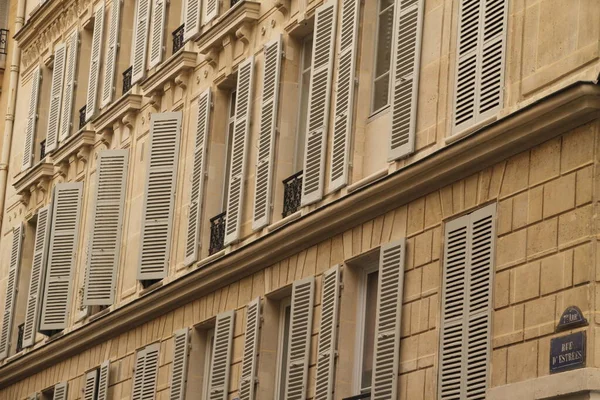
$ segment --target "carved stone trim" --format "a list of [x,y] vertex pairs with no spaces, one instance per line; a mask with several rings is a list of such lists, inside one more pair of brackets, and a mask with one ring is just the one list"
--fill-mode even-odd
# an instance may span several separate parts
[[[54,152],[52,157],[55,165],[60,166],[68,160],[70,162],[77,160],[85,162],[89,159],[89,153],[91,148],[95,143],[95,137],[96,135],[94,131],[83,130],[70,137],[68,141],[61,144],[58,150]],[[69,160],[72,156],[76,158]],[[62,174],[64,178],[67,176]]]
[[29,170],[22,172],[14,178],[13,186],[18,195],[27,197],[31,195],[31,187],[36,188],[41,181],[51,179],[54,174],[54,168],[52,163],[46,162],[40,162]]
[[163,93],[165,83],[172,80],[176,80],[183,73],[187,73],[195,67],[197,63],[197,53],[183,50],[177,53],[162,64],[159,70],[150,75],[146,80],[141,83],[141,89],[146,97],[152,97],[158,94],[159,96]]
[[138,111],[142,105],[142,95],[129,93],[123,96],[109,107],[101,111],[101,113],[93,121],[94,126],[97,131],[102,131],[106,129],[111,129],[114,123],[119,121],[127,114],[133,111]]

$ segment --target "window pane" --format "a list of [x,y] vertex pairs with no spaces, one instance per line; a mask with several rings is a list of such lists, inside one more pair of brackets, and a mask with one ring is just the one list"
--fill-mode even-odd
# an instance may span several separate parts
[[364,332],[363,339],[363,351],[361,371],[361,390],[364,389],[370,388],[372,375],[373,357],[376,318],[377,302],[378,270],[367,275],[367,282],[365,304]]
[[380,12],[384,10],[390,6],[394,4],[394,0],[380,0],[379,11]]
[[304,41],[303,52],[303,64],[302,69],[303,71],[307,68],[311,66],[312,60],[312,52],[313,40],[314,39],[310,38]]
[[391,8],[384,12],[379,16],[378,31],[376,69],[376,78],[389,71],[391,63],[392,42],[393,30],[393,9]]
[[374,82],[374,88],[373,111],[377,111],[384,107],[388,104],[389,88],[389,74],[386,74]]
[[230,118],[235,116],[235,110],[236,92],[234,91],[232,91],[230,97]]
[[286,387],[287,365],[289,345],[289,335],[291,316],[291,306],[289,305],[285,307],[284,321],[284,325],[282,333],[282,351],[280,356],[281,358],[281,367],[279,391],[279,399],[284,399]]
[[301,91],[299,108],[297,140],[297,151],[295,164],[295,173],[303,168],[305,142],[306,138],[307,118],[311,71],[309,70],[303,74],[301,79],[302,81],[300,89]]

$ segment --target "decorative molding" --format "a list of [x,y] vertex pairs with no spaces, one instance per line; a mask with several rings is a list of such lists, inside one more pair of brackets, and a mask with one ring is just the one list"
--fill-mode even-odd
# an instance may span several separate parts
[[[93,120],[93,124],[96,130],[100,132],[106,129],[112,129],[114,123],[123,120],[123,124],[127,124],[124,120],[127,114],[136,112],[142,108],[142,95],[130,93],[123,96],[107,108],[103,109],[99,115]],[[133,118],[130,128],[133,128],[133,124],[135,123],[135,118]]]
[[[112,129],[108,128],[103,129],[100,134],[100,138],[101,142],[105,144],[108,149],[112,148],[111,147],[112,139],[114,135],[114,129],[115,131],[114,123]],[[118,130],[118,125],[117,128]]]
[[280,13],[281,13],[284,20],[286,20],[290,12],[291,6],[291,0],[276,0],[275,2],[275,6]]
[[30,198],[36,188],[37,188],[39,183],[51,179],[54,174],[54,165],[50,162],[44,162],[47,160],[44,160],[31,168],[15,176],[13,186],[18,195]]
[[177,79],[181,80],[183,76],[187,75],[197,65],[197,53],[183,50],[178,52],[167,60],[161,65],[159,70],[155,72],[142,82],[140,86],[145,97],[153,98],[155,95],[161,96],[164,91],[164,85],[170,81],[174,81],[179,86]]
[[[95,131],[89,130],[83,130],[70,137],[67,141],[60,144],[58,149],[54,152],[52,156],[55,165],[57,165],[62,170],[62,165],[68,161],[67,166],[67,172],[68,170],[68,165],[76,161],[82,161],[87,164],[91,148],[95,143]],[[61,173],[64,178],[66,175]]]
[[[214,69],[216,69],[218,65],[219,56],[219,52],[216,48],[212,47],[214,48],[210,48],[204,56],[205,56],[205,61]],[[206,76],[208,71],[205,70],[205,78],[208,77]]]
[[251,25],[248,23],[244,23],[236,30],[235,34],[238,40],[240,40],[244,45],[244,51],[245,53],[249,44],[249,43],[251,31]]

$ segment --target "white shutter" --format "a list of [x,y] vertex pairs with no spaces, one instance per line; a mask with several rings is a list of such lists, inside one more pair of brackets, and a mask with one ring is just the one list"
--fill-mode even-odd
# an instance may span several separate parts
[[200,29],[200,11],[201,5],[200,0],[188,0],[185,2],[184,31],[184,40],[188,40],[194,37],[199,33]]
[[372,383],[372,400],[393,400],[397,399],[400,345],[400,327],[403,290],[405,242],[403,239],[382,245],[380,250],[378,291],[373,368]]
[[309,93],[308,116],[301,204],[304,206],[320,200],[323,194],[323,185],[329,120],[333,57],[337,19],[336,2],[329,2],[316,10],[312,60],[312,73]]
[[16,297],[18,287],[23,235],[23,225],[13,228],[13,234],[7,283],[6,290],[4,311],[0,335],[0,360],[4,359],[8,356],[11,342],[11,335],[14,316]]
[[34,68],[32,75],[27,122],[26,124],[25,139],[23,153],[22,170],[25,170],[31,167],[34,155],[33,151],[34,147],[35,134],[38,116],[37,111],[39,96],[40,83],[42,76],[40,66]]
[[391,161],[407,155],[414,151],[415,143],[419,77],[424,0],[407,0],[405,1],[397,2],[394,11],[394,40],[395,48],[393,52],[391,108],[392,112],[392,124],[391,128],[388,160]]
[[343,0],[341,14],[340,49],[338,55],[337,77],[335,91],[336,95],[333,128],[333,138],[331,152],[331,168],[329,186],[329,191],[334,191],[346,185],[348,180],[349,154],[353,131],[354,99],[355,88],[358,33],[360,6],[360,0]]
[[98,379],[98,371],[99,370],[95,369],[85,374],[85,378],[83,392],[83,400],[96,400],[95,396],[96,394]]
[[164,35],[166,27],[165,21],[166,17],[166,0],[153,0],[154,2],[152,9],[153,14],[152,19],[151,45],[150,50],[150,57],[149,68],[152,68],[158,65],[162,61],[164,50]]
[[144,371],[146,356],[146,349],[142,349],[138,351],[137,350],[134,369],[134,374],[132,380],[132,393],[131,400],[142,400],[143,391],[144,375]]
[[277,123],[278,123],[279,89],[282,53],[282,46],[281,35],[275,40],[264,45],[264,70],[262,86],[263,90],[261,105],[261,113],[257,160],[255,178],[254,211],[252,229],[257,230],[269,224],[271,211],[271,198]]
[[99,7],[95,12],[95,20],[92,41],[90,65],[89,74],[88,87],[85,119],[88,121],[95,115],[98,95],[97,96],[98,89],[101,66],[100,66],[102,50],[102,46],[105,8],[104,2],[101,2]]
[[181,128],[182,112],[173,112],[171,113],[155,113],[151,115],[150,138],[150,151],[146,176],[145,191],[142,220],[140,262],[139,261],[138,279],[142,280],[163,279],[167,274],[170,255],[170,246],[179,150],[179,139]]
[[51,85],[50,100],[46,138],[46,145],[45,150],[47,155],[48,154],[57,148],[58,138],[60,124],[60,119],[65,69],[66,47],[63,42],[55,47],[53,68]]
[[288,369],[286,379],[285,400],[302,400],[306,399],[307,393],[307,388],[308,370],[311,340],[314,299],[314,276],[299,280],[294,282],[292,289],[289,347],[287,365]]
[[173,357],[173,364],[171,370],[170,400],[185,400],[185,393],[187,377],[188,349],[189,351],[189,334],[188,327],[175,332],[173,338],[174,338]]
[[97,181],[90,236],[84,291],[83,305],[87,306],[96,305],[112,305],[114,301],[114,295],[121,244],[121,235],[126,183],[128,168],[128,150],[105,150],[98,153],[98,158],[96,174]]
[[67,327],[72,290],[72,272],[78,251],[79,224],[83,183],[78,181],[77,183],[65,183],[56,185],[53,195],[53,206],[51,232],[48,259],[48,263],[45,282],[44,300],[42,308],[40,327],[40,331],[48,331],[61,330]]
[[28,347],[34,345],[38,324],[39,314],[45,279],[47,256],[50,234],[51,212],[51,205],[42,208],[38,211],[37,218],[37,223],[33,253],[33,257],[29,290],[23,332],[23,347]]
[[237,240],[240,235],[240,227],[242,219],[247,152],[251,112],[253,85],[254,55],[239,65],[237,80],[237,84],[233,141],[230,165],[230,169],[229,186],[227,194],[227,202],[225,235],[224,244],[227,245]]
[[104,77],[101,106],[104,107],[112,101],[115,90],[115,75],[116,71],[118,49],[119,45],[118,43],[120,23],[120,18],[121,0],[113,0],[110,13],[109,29],[106,53]]
[[145,352],[145,362],[143,374],[142,400],[155,400],[159,365],[160,343],[156,343],[146,347]]
[[96,400],[108,400],[109,372],[110,374],[110,361],[106,359],[101,365],[99,370],[98,387],[97,397]]
[[61,119],[61,124],[59,142],[64,140],[71,134],[72,122],[72,114],[74,103],[74,98],[76,82],[77,59],[79,43],[78,32],[76,29],[69,37],[67,40],[67,58],[65,72],[65,86],[63,96]]
[[257,360],[259,341],[260,323],[261,319],[260,300],[260,296],[248,304],[246,318],[246,329],[244,341],[243,356],[240,379],[239,390],[239,400],[255,400],[255,384],[257,380]]
[[136,25],[134,31],[133,60],[131,85],[133,85],[142,79],[145,75],[147,51],[148,43],[147,44],[149,27],[151,0],[138,0]]
[[189,208],[187,233],[184,265],[190,265],[197,261],[199,256],[199,250],[201,219],[201,215],[206,167],[206,150],[209,137],[211,104],[211,91],[208,89],[200,95],[198,101],[198,110],[196,128],[196,134],[193,170],[191,180],[190,204]]
[[60,382],[55,385],[54,388],[53,400],[67,400],[67,391],[68,385],[67,387],[67,382]]
[[218,14],[219,0],[202,0],[203,2],[203,24],[206,24],[213,20]]
[[217,315],[214,337],[213,348],[212,368],[209,379],[209,389],[208,400],[228,400],[228,394],[232,344],[235,315],[235,311],[231,310]]
[[29,395],[27,400],[37,400],[39,399],[38,394],[39,393],[34,393]]

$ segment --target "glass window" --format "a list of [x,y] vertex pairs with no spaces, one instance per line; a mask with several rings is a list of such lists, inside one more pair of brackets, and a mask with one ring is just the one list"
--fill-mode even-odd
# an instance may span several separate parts
[[220,211],[225,211],[227,206],[227,198],[229,187],[229,180],[231,159],[233,143],[234,126],[235,118],[236,94],[235,90],[230,93],[229,105],[227,130],[226,145],[226,150],[224,172],[223,199],[222,197],[222,210]]
[[291,317],[291,298],[282,299],[280,306],[279,327],[279,340],[278,359],[277,378],[276,382],[277,386],[276,392],[277,394],[276,399],[285,399],[288,354],[289,348],[289,337]]
[[313,38],[311,36],[304,39],[302,47],[302,52],[300,69],[299,86],[300,95],[299,104],[298,126],[296,140],[296,152],[294,160],[294,172],[298,172],[303,168],[304,158],[304,151],[306,136],[309,93],[311,76]]
[[389,101],[390,73],[392,50],[393,24],[394,3],[393,0],[380,0],[378,7],[377,31],[376,35],[374,76],[371,112],[376,113],[388,105]]
[[209,385],[210,377],[212,369],[213,347],[214,337],[214,329],[209,329],[211,330],[206,331],[205,343],[204,368],[204,376],[203,380],[205,383],[203,386],[203,400],[209,400]]
[[360,364],[360,393],[369,392],[371,387],[372,371],[374,351],[375,332],[377,305],[378,275],[378,270],[366,274],[364,282],[363,299],[362,338]]

